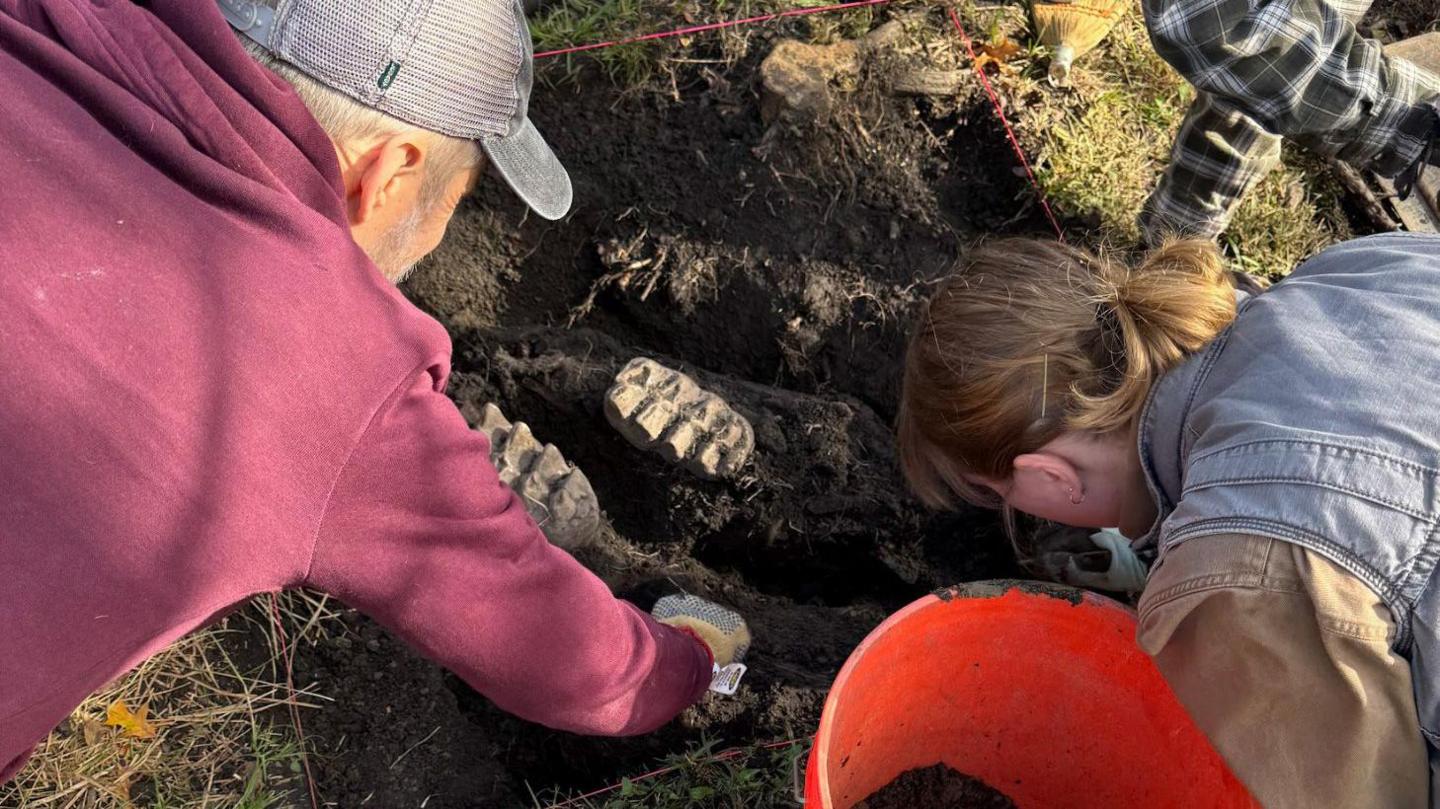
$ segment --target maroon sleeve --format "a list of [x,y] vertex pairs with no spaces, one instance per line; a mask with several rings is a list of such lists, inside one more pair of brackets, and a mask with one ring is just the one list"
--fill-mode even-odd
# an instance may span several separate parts
[[435,390],[432,375],[422,372],[379,410],[337,481],[317,539],[307,583],[370,615],[509,712],[554,728],[599,735],[647,733],[669,720],[704,694],[712,672],[708,650],[689,635],[655,621],[629,603],[617,599],[595,575],[548,542],[489,462],[487,438],[469,428],[453,403]]

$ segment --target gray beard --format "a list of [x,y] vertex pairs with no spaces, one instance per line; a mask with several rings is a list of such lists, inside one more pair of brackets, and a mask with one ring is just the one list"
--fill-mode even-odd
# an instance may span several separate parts
[[401,283],[413,270],[418,262],[413,246],[417,232],[427,213],[429,206],[417,206],[398,225],[386,233],[384,237],[369,255],[386,279],[395,284]]

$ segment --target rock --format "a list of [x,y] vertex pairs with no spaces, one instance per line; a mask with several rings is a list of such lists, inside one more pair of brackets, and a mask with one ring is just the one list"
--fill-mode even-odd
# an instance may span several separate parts
[[[767,125],[782,120],[792,123],[806,123],[823,119],[833,107],[833,94],[836,88],[856,79],[870,57],[881,51],[896,48],[905,37],[905,25],[897,18],[883,24],[860,38],[826,45],[811,44],[785,38],[777,43],[760,67],[762,88],[761,109],[762,119]],[[930,71],[914,76],[906,86],[909,93],[940,95],[954,92],[966,78],[958,71]]]
[[767,125],[780,120],[792,122],[809,122],[823,119],[832,109],[831,85],[837,78],[858,76],[861,66],[861,49],[857,43],[850,41],[826,45],[814,45],[787,39],[779,42],[763,62],[760,69],[762,89],[761,108],[762,119]]
[[1433,74],[1440,75],[1440,30],[1412,37],[1388,45],[1383,49],[1388,57],[1403,59]]
[[927,96],[954,96],[967,86],[971,80],[970,71],[933,69],[911,69],[896,75],[891,82],[891,92],[900,95]]

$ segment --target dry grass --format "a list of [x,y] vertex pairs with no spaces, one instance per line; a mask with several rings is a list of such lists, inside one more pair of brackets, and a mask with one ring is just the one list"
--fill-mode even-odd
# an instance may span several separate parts
[[[126,809],[138,805],[163,809],[215,807],[261,809],[302,804],[304,755],[289,719],[283,663],[273,636],[269,597],[262,598],[217,627],[191,634],[112,685],[91,696],[38,747],[29,765],[10,783],[0,787],[0,807],[72,809]],[[323,633],[334,614],[322,598],[302,592],[281,596],[282,623],[292,644]],[[126,738],[118,728],[104,726],[108,706],[120,699],[135,710],[147,705],[157,732],[153,739]],[[270,639],[264,664],[242,668],[227,650],[227,636],[258,626]],[[318,707],[324,697],[303,691],[295,695],[302,708]]]
[[609,788],[578,796],[570,796],[557,792],[548,792],[532,797],[537,809],[728,809],[766,809],[797,806],[796,786],[808,745],[802,742],[782,742],[717,751],[714,741],[706,741],[667,758],[656,770],[625,779]]
[[[623,40],[642,35],[690,26],[828,5],[831,0],[583,0],[557,0],[529,21],[536,52],[594,43]],[[748,54],[757,29],[750,27],[737,27],[670,39],[621,45],[580,54],[552,57],[563,66],[557,75],[563,80],[573,80],[580,75],[580,67],[591,60],[601,68],[621,93],[648,89],[674,89],[674,67],[679,64],[731,65]],[[800,29],[806,38],[819,43],[861,36],[875,24],[877,10],[864,8],[851,11],[806,16],[784,24],[790,30]],[[543,72],[537,75],[554,80],[556,74]]]

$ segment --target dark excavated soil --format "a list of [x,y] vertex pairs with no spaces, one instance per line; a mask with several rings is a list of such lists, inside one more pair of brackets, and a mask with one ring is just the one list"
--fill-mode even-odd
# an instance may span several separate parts
[[[1007,545],[990,515],[927,513],[907,495],[896,467],[890,424],[897,404],[900,357],[912,307],[968,241],[987,231],[1042,232],[999,128],[978,94],[941,102],[888,96],[873,74],[840,99],[835,117],[811,125],[763,124],[755,80],[761,42],[748,62],[681,68],[673,92],[620,95],[595,76],[541,90],[531,105],[535,119],[571,172],[578,204],[568,220],[552,224],[529,217],[497,180],[463,203],[446,242],[407,285],[407,293],[448,326],[456,342],[452,396],[472,418],[489,401],[557,446],[590,477],[609,519],[599,543],[578,555],[618,592],[643,607],[679,588],[738,608],[754,629],[751,669],[738,696],[707,698],[657,734],[635,739],[581,739],[514,719],[356,614],[342,636],[300,650],[296,676],[336,701],[305,716],[321,798],[331,806],[478,807],[532,805],[531,791],[590,789],[648,769],[656,759],[705,738],[730,745],[812,735],[827,688],[852,648],[888,613],[939,585],[1016,573]],[[620,366],[641,353],[686,371],[752,421],[758,441],[753,461],[736,481],[704,482],[632,448],[604,422],[601,397]]]
[[[666,91],[620,93],[605,79],[586,73],[573,82],[544,69],[531,113],[573,175],[577,207],[563,223],[538,221],[495,180],[463,204],[444,244],[407,285],[409,295],[448,326],[457,344],[451,393],[471,417],[491,401],[583,467],[609,516],[602,539],[579,556],[620,594],[644,607],[678,588],[731,605],[747,617],[756,635],[746,683],[734,698],[708,697],[658,733],[639,739],[588,739],[515,720],[357,614],[346,615],[346,632],[299,652],[296,677],[336,702],[306,714],[320,796],[328,806],[512,807],[532,805],[551,788],[588,790],[649,769],[656,759],[706,737],[724,745],[809,736],[815,728],[827,686],[852,648],[885,614],[939,585],[1016,574],[1007,544],[989,515],[929,515],[907,496],[897,472],[889,426],[898,401],[900,359],[911,310],[970,240],[995,231],[1044,233],[996,120],[975,87],[945,99],[892,97],[883,90],[892,65],[878,64],[838,96],[832,115],[812,123],[766,125],[759,112],[758,65],[777,29],[761,29],[741,63],[681,64]],[[754,423],[758,445],[752,463],[738,481],[703,482],[627,445],[602,418],[601,397],[618,367],[641,353],[674,365],[721,395]],[[868,801],[870,807],[1010,806],[1008,799],[965,775],[940,767],[908,773]],[[1379,0],[1370,19],[1402,37],[1436,24],[1433,0]]]
[[857,805],[854,809],[916,809],[921,806],[927,809],[1014,809],[1015,805],[1008,797],[978,779],[941,764],[929,767],[907,771]]

